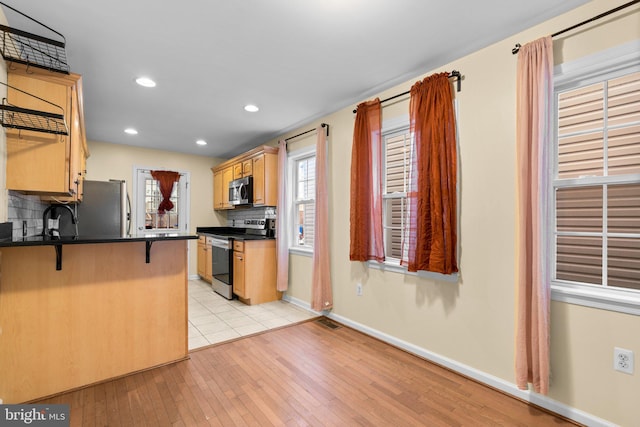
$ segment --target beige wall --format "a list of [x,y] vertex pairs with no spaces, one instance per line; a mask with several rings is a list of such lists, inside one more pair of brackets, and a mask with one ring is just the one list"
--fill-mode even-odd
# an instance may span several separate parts
[[[335,314],[506,381],[513,383],[514,335],[515,147],[515,57],[510,54],[515,42],[524,43],[587,19],[624,2],[620,0],[596,0],[582,7],[435,70],[425,70],[425,76],[436,71],[459,69],[464,76],[462,92],[456,94],[459,104],[461,196],[460,202],[460,279],[457,284],[371,269],[360,263],[349,263],[349,175],[353,121],[352,106],[323,118],[332,127],[329,140],[330,176],[330,224],[331,258]],[[637,398],[640,387],[640,367],[633,376],[612,371],[613,346],[632,349],[640,360],[640,317],[554,302],[552,306],[552,382],[550,397],[564,404],[622,425],[633,425],[640,417]],[[209,169],[220,161],[216,159],[90,141],[91,156],[88,161],[88,180],[123,179],[132,183],[132,165],[189,170],[191,174],[191,232],[199,225],[223,225],[224,217],[212,211],[212,176]],[[640,38],[638,6],[622,14],[623,18],[605,19],[556,39],[554,43],[557,63],[574,59],[602,49]],[[311,257],[291,255],[289,296],[310,302]],[[407,100],[383,109],[384,120],[408,112]],[[406,91],[418,77],[378,95],[382,98]],[[190,275],[196,272],[196,243],[190,242]],[[364,285],[364,296],[356,297],[356,282]],[[316,125],[319,121],[291,132],[288,137]],[[6,203],[0,203],[0,209],[6,209]]]
[[[323,118],[331,127],[330,144],[330,223],[331,259],[334,301],[333,313],[513,384],[514,380],[515,172],[515,86],[516,58],[510,52],[517,41],[522,44],[580,22],[618,5],[624,1],[598,0],[451,63],[425,73],[456,69],[463,73],[462,92],[456,94],[459,103],[460,181],[460,278],[458,284],[377,270],[349,260],[349,176],[354,116],[350,107]],[[632,376],[613,371],[613,346],[632,349],[640,360],[640,317],[555,302],[552,306],[551,368],[553,377],[549,396],[566,405],[622,425],[633,425],[640,420],[640,368]],[[617,18],[608,18],[553,40],[557,63],[575,59],[594,52],[640,38],[640,8],[635,6]],[[306,302],[310,301],[311,258],[291,254],[289,296]],[[383,107],[383,120],[408,112],[408,100]],[[408,90],[421,76],[378,95],[382,99]],[[356,296],[357,282],[363,283],[363,296]],[[317,122],[291,132],[288,136],[315,126]]]
[[[90,154],[87,164],[87,180],[100,180],[117,179],[127,181],[128,191],[132,197],[133,166],[156,168],[160,169],[188,171],[191,178],[189,231],[194,233],[197,226],[213,226],[226,225],[226,218],[225,214],[214,213],[213,206],[213,176],[210,168],[223,161],[221,159],[170,152],[102,142],[89,141],[88,145]],[[197,275],[197,261],[196,240],[189,243],[189,275]]]

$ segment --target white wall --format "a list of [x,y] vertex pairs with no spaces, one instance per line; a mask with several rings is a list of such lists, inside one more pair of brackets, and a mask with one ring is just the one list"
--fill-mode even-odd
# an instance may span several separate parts
[[[434,70],[426,70],[424,75],[379,94],[381,99],[406,91],[416,81],[433,72],[459,70],[463,73],[462,91],[456,94],[459,104],[460,180],[460,279],[454,283],[368,268],[366,264],[349,261],[349,188],[351,149],[354,119],[351,106],[291,132],[286,137],[325,122],[332,126],[329,140],[330,176],[330,239],[334,305],[333,314],[363,327],[496,379],[514,389],[515,247],[515,91],[516,58],[510,51],[517,42],[523,44],[585,20],[618,5],[624,1],[596,0],[582,7]],[[640,369],[632,376],[613,371],[613,346],[632,349],[640,358],[640,317],[555,302],[552,306],[551,356],[552,382],[548,397],[561,404],[622,425],[636,425],[640,417]],[[640,7],[635,6],[627,11],[554,39],[556,64],[640,38]],[[291,254],[289,298],[310,302],[311,258]],[[383,120],[409,113],[407,98],[383,108]],[[356,296],[356,283],[363,283],[364,296]]]

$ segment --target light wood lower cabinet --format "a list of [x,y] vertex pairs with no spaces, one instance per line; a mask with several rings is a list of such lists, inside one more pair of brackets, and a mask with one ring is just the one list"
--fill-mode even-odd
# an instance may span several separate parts
[[197,252],[197,273],[202,279],[211,283],[212,281],[212,256],[211,243],[206,236],[199,236]]
[[233,288],[234,294],[241,298],[246,298],[245,285],[245,269],[244,252],[233,251],[233,272],[234,270]]
[[276,291],[276,251],[275,240],[247,240],[234,242],[233,262],[234,274],[233,283],[234,293],[243,302],[250,305],[263,303],[281,299],[283,293]]
[[211,238],[207,238],[207,242],[205,246],[205,267],[204,271],[205,273],[204,278],[207,282],[211,283],[213,279],[212,274],[212,257],[213,253],[211,244],[209,240]]
[[206,261],[205,236],[199,236],[197,247],[197,273],[201,278],[205,278],[205,265]]

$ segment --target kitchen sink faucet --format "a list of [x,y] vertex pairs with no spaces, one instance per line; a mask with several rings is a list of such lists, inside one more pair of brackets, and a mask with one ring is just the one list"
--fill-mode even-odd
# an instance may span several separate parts
[[[59,237],[59,221],[60,215],[56,215],[57,209],[62,208],[68,210],[71,216],[71,220],[75,227],[75,235],[77,238],[78,234],[77,218],[73,209],[68,205],[58,204],[54,204],[46,208],[43,213],[43,228],[42,235],[45,236]],[[48,226],[47,217],[51,211],[51,219],[56,220],[56,225],[49,228]]]

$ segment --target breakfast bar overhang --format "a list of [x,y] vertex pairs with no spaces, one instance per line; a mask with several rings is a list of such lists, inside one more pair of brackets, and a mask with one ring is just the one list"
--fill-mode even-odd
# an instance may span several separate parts
[[[187,241],[198,236],[186,234],[162,234],[121,237],[101,237],[55,240],[40,237],[0,241],[0,399],[5,403],[22,403],[188,358],[187,315],[187,282],[188,278]],[[60,261],[62,269],[55,269]]]

